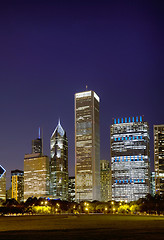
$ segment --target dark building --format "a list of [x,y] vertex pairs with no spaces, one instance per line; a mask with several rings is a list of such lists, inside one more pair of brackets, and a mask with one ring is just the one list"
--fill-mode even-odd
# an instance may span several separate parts
[[76,201],[83,201],[81,200],[87,201],[100,200],[100,146],[99,111],[99,104],[100,100],[97,94],[93,91],[84,91],[86,92],[76,93],[75,96],[75,195]]
[[154,156],[155,174],[155,193],[159,195],[164,195],[164,125],[154,125]]
[[20,170],[16,169],[17,170],[12,170],[11,172],[11,176],[12,192],[12,198],[14,198],[19,202],[24,201],[24,172]]
[[59,120],[58,124],[51,137],[50,142],[51,155],[50,168],[50,193],[53,198],[59,198],[62,200],[68,200],[68,142],[66,134],[61,125]]
[[36,138],[38,139],[32,140],[32,153],[38,153],[43,154],[42,151],[42,139],[40,138]]
[[69,177],[68,186],[68,201],[70,202],[74,202],[75,200],[75,177]]
[[112,181],[112,199],[116,201],[134,201],[144,197],[150,192],[150,165],[149,142],[149,130],[148,123],[143,121],[143,116],[136,116],[138,117],[119,118],[114,120],[111,126],[111,159]]

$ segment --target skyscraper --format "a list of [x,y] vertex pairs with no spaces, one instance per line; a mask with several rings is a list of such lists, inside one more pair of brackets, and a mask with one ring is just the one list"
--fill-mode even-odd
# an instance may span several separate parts
[[6,171],[0,164],[0,199],[6,200]]
[[43,148],[42,144],[42,140],[40,136],[40,127],[39,129],[39,135],[37,139],[32,140],[32,153],[38,153],[42,154],[43,153],[42,146]]
[[89,200],[87,201],[100,200],[100,144],[99,121],[99,104],[100,100],[97,94],[93,91],[84,91],[86,92],[76,93],[75,96],[75,195],[76,201]]
[[154,156],[155,174],[155,193],[160,195],[164,195],[164,125],[154,125]]
[[100,160],[100,175],[101,191],[101,201],[106,202],[111,200],[112,199],[112,195],[111,178],[111,172],[110,165],[108,160]]
[[38,197],[36,198],[44,197],[48,197],[49,195],[49,158],[46,156],[42,156],[42,155],[38,153],[33,153],[35,154],[26,154],[24,158],[24,201],[25,201],[30,197]]
[[30,154],[25,154],[24,161],[24,201],[25,201],[30,197],[37,197],[37,198],[41,197],[45,197],[49,196],[49,158],[46,156],[44,156],[42,151],[40,151],[36,153],[32,151],[34,153]]
[[12,198],[14,198],[19,202],[23,201],[24,199],[24,172],[20,170],[16,169],[17,170],[13,170],[11,171],[11,175],[12,191]]
[[129,202],[130,201],[134,201],[138,199],[146,196],[146,194],[150,193],[150,168],[149,145],[149,130],[148,123],[143,121],[143,116],[136,117],[122,118],[114,119],[113,124],[111,127],[111,158],[112,180],[112,199],[116,201],[120,201],[121,200]]
[[53,133],[50,140],[51,157],[50,168],[50,183],[51,195],[55,198],[59,198],[62,200],[68,200],[68,142],[67,138],[66,133],[62,127],[59,120],[58,124]]

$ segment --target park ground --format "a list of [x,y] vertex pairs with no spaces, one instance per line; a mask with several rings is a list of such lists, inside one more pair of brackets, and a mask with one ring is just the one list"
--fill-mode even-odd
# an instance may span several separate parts
[[23,240],[31,239],[29,240],[37,239],[41,240],[54,239],[56,240],[61,239],[63,240],[68,239],[74,240],[76,239],[80,240],[91,239],[104,239],[109,240],[121,239],[131,240],[129,239],[138,240],[145,239],[149,240],[154,239],[161,240],[159,239],[164,239],[164,217],[160,216],[142,216],[120,215],[112,215],[94,214],[92,215],[45,215],[37,216],[39,215],[31,216],[4,216],[0,217],[0,240],[6,239],[8,240],[12,239]]

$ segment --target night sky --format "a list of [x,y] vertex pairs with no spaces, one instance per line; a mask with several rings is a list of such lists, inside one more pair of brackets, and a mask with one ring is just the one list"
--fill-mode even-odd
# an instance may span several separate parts
[[69,170],[70,176],[74,176],[74,94],[85,90],[87,84],[89,90],[94,90],[101,98],[100,111],[101,159],[110,159],[110,126],[112,122],[112,118],[144,115],[144,120],[150,124],[151,150],[151,166],[153,170],[153,124],[164,124],[164,8],[163,1],[131,1],[101,1],[32,1],[5,1],[0,3],[0,136],[0,163],[7,171],[7,181],[9,187],[10,171],[18,168],[24,170],[24,154],[31,153],[31,141],[38,137],[38,127],[43,127],[44,145],[44,153],[49,156],[49,139],[57,124],[59,116],[62,124],[67,133],[69,148]]

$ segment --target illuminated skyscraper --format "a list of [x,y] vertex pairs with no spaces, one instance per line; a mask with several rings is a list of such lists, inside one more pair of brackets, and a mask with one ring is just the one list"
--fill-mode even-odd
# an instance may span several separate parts
[[14,198],[19,202],[23,201],[24,199],[24,172],[20,170],[16,169],[16,170],[11,171],[11,175],[12,191],[12,198]]
[[49,158],[46,156],[42,156],[42,155],[38,153],[33,153],[35,154],[26,154],[24,158],[24,201],[25,201],[30,197],[35,197],[39,198],[41,197],[45,197],[49,196]]
[[6,171],[0,164],[0,199],[6,200]]
[[111,178],[111,171],[110,167],[109,162],[108,160],[100,160],[100,175],[101,191],[101,201],[106,202],[112,200],[112,195]]
[[59,198],[62,200],[68,200],[68,141],[66,136],[66,132],[63,129],[59,120],[58,124],[51,137],[50,144],[51,154],[50,173],[51,171],[50,178],[50,183],[51,195],[55,198]]
[[121,201],[119,200],[128,201],[134,201],[144,197],[150,192],[150,168],[149,145],[149,130],[148,123],[143,121],[143,116],[136,117],[128,118],[114,119],[113,125],[111,125],[111,158],[112,180],[112,199],[116,201]]
[[37,198],[41,197],[45,197],[49,196],[49,159],[48,157],[43,155],[42,151],[38,153],[26,154],[24,158],[24,201],[25,201],[30,197],[37,197]]
[[89,200],[87,201],[100,200],[100,144],[99,121],[99,104],[100,100],[97,94],[93,91],[84,91],[86,92],[76,93],[75,96],[75,195],[76,201]]
[[155,193],[160,195],[164,195],[164,125],[154,125],[154,156],[155,174]]

